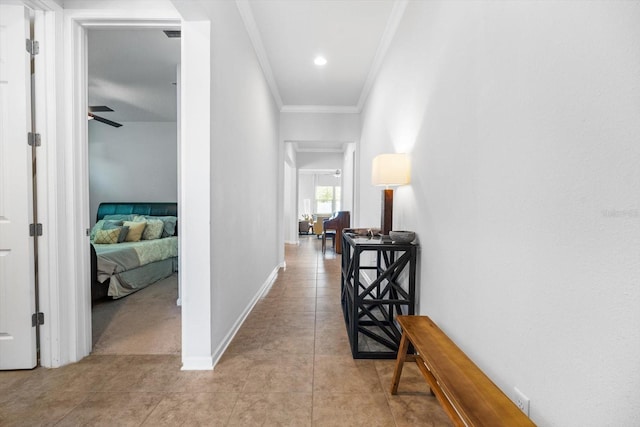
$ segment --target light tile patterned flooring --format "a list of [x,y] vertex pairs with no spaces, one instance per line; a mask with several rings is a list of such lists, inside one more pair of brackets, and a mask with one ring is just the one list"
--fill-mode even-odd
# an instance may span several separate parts
[[180,357],[175,355],[92,355],[75,364],[56,369],[0,372],[0,426],[58,425],[125,426],[150,425],[267,426],[449,426],[449,422],[414,365],[406,364],[398,396],[388,394],[394,364],[393,360],[354,360],[351,356],[339,303],[340,261],[330,248],[323,257],[318,239],[301,237],[300,246],[289,245],[286,249],[287,269],[281,271],[271,289],[258,303],[234,339],[214,371],[180,371]]

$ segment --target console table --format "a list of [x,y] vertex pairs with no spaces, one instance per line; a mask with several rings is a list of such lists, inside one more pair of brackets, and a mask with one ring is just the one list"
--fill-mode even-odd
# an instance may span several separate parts
[[341,288],[341,302],[351,347],[353,358],[396,358],[402,333],[394,319],[396,315],[413,315],[415,311],[415,276],[416,272],[417,244],[409,243],[394,243],[378,237],[363,237],[347,232],[342,235],[343,242]]

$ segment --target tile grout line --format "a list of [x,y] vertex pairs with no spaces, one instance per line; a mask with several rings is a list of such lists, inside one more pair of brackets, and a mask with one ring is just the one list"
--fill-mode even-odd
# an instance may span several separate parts
[[312,363],[312,379],[311,402],[310,426],[313,426],[314,413],[315,391],[315,379],[316,357],[317,341],[317,337],[318,315],[317,317],[318,309],[318,273],[320,258],[320,252],[316,251],[315,274],[315,301],[314,324],[314,349]]
[[397,421],[395,412],[392,409],[390,400],[391,396],[387,391],[384,386],[380,372],[377,365],[375,363],[374,365],[378,378],[380,386],[385,397],[385,402],[386,400],[388,410],[392,417],[394,422],[394,425],[398,426],[398,421]]
[[139,425],[142,426],[145,424],[145,423],[156,409],[157,409],[160,404],[165,398],[166,397],[165,394],[167,393],[163,393],[163,395],[159,400],[152,410],[150,410],[146,417],[145,417]]
[[72,408],[56,421],[55,420],[54,425],[59,425],[65,418],[86,401],[89,397],[90,393],[95,393],[95,391],[89,391],[85,397],[85,398]]

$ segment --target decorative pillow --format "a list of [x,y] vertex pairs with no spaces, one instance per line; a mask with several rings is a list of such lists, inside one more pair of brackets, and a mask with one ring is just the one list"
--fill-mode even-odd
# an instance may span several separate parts
[[107,220],[105,220],[103,225],[102,228],[104,230],[110,230],[116,228],[120,230],[120,234],[118,239],[118,243],[125,241],[126,236],[128,232],[129,228],[123,226],[123,221]]
[[163,221],[164,225],[162,236],[163,238],[166,237],[174,236],[175,234],[177,222],[177,216],[159,216],[153,218]]
[[120,234],[118,238],[118,243],[120,243],[124,242],[129,231],[129,227],[127,226],[122,226],[121,229]]
[[130,242],[140,241],[146,225],[146,222],[142,222],[124,221],[123,225],[129,228],[128,232],[126,236],[125,241]]
[[105,220],[99,220],[93,227],[90,233],[90,240],[93,241],[95,240],[96,233],[103,228],[103,223],[104,225]]
[[150,240],[159,239],[162,235],[164,229],[164,225],[163,221],[159,220],[154,220],[150,219],[146,221],[146,226],[142,236],[142,240]]
[[107,230],[102,229],[96,232],[95,239],[94,243],[99,244],[114,244],[118,243],[118,238],[122,229],[116,228],[113,229]]
[[146,221],[153,220],[159,220],[163,222],[163,229],[161,237],[163,238],[173,236],[175,235],[177,220],[177,216],[166,216],[138,215],[133,218],[133,221],[137,221],[135,222],[146,220]]
[[122,226],[109,226],[105,223],[104,227],[103,225],[103,230],[111,230],[115,229],[119,230],[118,242],[116,243],[121,243],[125,241],[127,235],[129,230],[129,227]]

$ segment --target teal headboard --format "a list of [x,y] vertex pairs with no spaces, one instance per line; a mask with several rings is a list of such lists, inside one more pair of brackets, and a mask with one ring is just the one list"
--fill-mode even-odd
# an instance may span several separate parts
[[[121,214],[134,214],[141,215],[164,216],[177,216],[178,212],[176,202],[154,202],[150,203],[138,202],[109,202],[100,204],[97,211],[97,221],[103,219],[104,215]],[[175,234],[177,236],[177,225]]]

